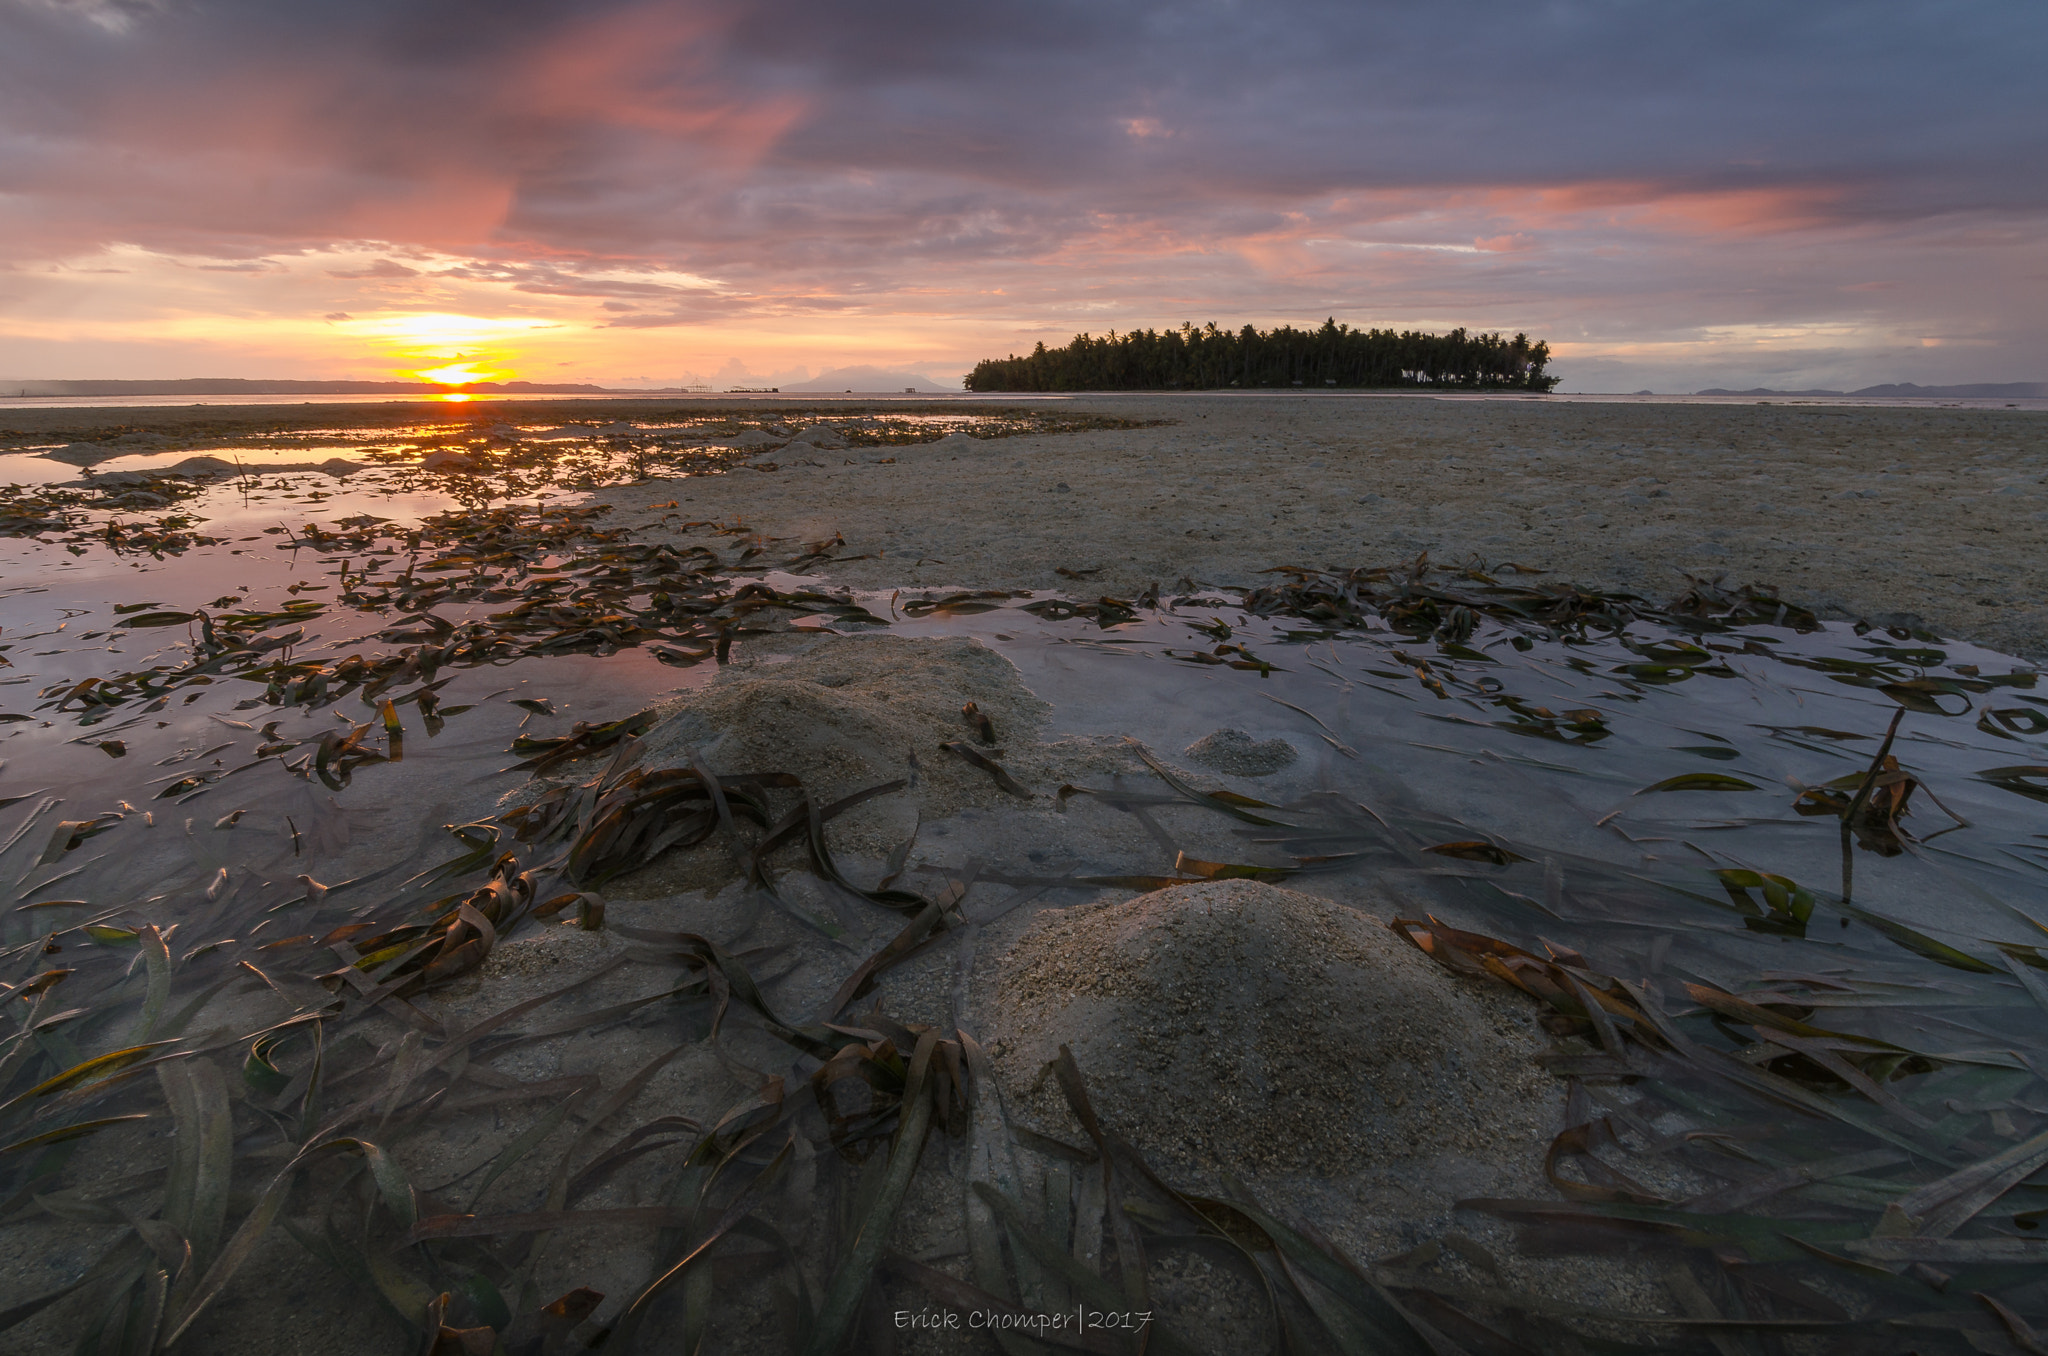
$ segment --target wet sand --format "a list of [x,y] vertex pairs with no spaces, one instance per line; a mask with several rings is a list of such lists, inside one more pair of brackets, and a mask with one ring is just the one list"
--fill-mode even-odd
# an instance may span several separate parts
[[[1030,587],[1129,596],[1154,580],[1246,584],[1271,565],[1381,565],[1428,550],[1435,560],[1512,561],[1587,585],[1630,589],[1660,600],[1683,590],[1687,574],[1777,586],[1786,598],[1830,616],[1913,622],[2034,660],[2048,656],[2048,419],[2036,412],[1647,405],[1203,394],[1079,396],[1061,410],[1176,422],[1155,428],[999,439],[968,455],[917,449],[824,451],[805,466],[770,451],[755,460],[779,469],[605,491],[629,524],[740,518],[771,536],[813,540],[842,532],[858,561],[831,567],[832,578],[855,587]],[[1097,572],[1077,582],[1057,570]]]
[[0,449],[147,430],[193,448],[261,430],[371,429],[467,418],[481,426],[586,420],[654,422],[728,412],[750,421],[850,414],[1011,410],[1171,421],[1155,428],[1003,438],[970,455],[928,449],[857,449],[798,459],[768,451],[754,460],[779,470],[605,490],[628,524],[741,519],[770,536],[814,540],[843,532],[853,561],[832,568],[833,579],[857,587],[1029,587],[1129,595],[1155,580],[1245,584],[1274,564],[1381,565],[1428,550],[1436,560],[1512,561],[1590,586],[1630,589],[1660,599],[1682,590],[1689,574],[1771,586],[1825,616],[1917,623],[2030,659],[2048,658],[2048,417],[2038,410],[1561,402],[1543,400],[1201,393],[958,401],[689,399],[212,407],[8,410],[0,418]]
[[[1993,412],[1732,409],[1331,398],[1091,397],[1058,408],[1174,423],[1139,430],[1009,438],[976,445],[761,451],[747,470],[605,491],[625,524],[679,527],[691,519],[744,520],[766,534],[809,540],[844,533],[848,559],[825,569],[858,587],[1001,586],[1129,595],[1154,580],[1248,583],[1273,563],[1374,564],[1429,550],[1438,558],[1509,559],[1568,578],[1662,595],[1681,587],[1685,570],[1782,585],[1789,599],[1857,614],[1916,613],[1935,626],[2025,654],[2041,655],[2042,416]],[[955,715],[964,694],[991,708],[1010,742],[1002,757],[1039,791],[1026,810],[935,752],[923,783],[932,822],[910,868],[925,886],[961,859],[1163,869],[1135,821],[1086,799],[1063,811],[1052,786],[1145,775],[1104,737],[1034,748],[1023,689],[1007,704],[991,697],[989,671],[973,668],[971,688],[920,680],[916,729],[872,719],[861,727],[890,752],[963,733]],[[1534,1150],[1523,1145],[1519,1169],[1444,1159],[1439,1172],[1411,1173],[1405,1162],[1341,1180],[1269,1177],[1261,1183],[1285,1209],[1317,1221],[1356,1256],[1386,1257],[1455,1224],[1499,1255],[1522,1288],[1640,1312],[1670,1307],[1646,1269],[1515,1253],[1505,1223],[1489,1231],[1452,1211],[1468,1195],[1541,1197]],[[820,790],[853,771],[825,702],[865,718],[901,679],[896,671],[855,673],[854,641],[788,633],[749,639],[762,662],[689,706],[763,721],[758,747],[741,730],[685,730],[692,748],[724,731],[737,768],[795,766]],[[363,1350],[364,1340],[329,1273],[280,1239],[239,1279],[196,1338],[216,1350]],[[547,927],[510,940],[485,969],[420,1001],[445,1017],[473,1019],[558,984],[560,970],[616,955],[618,935]],[[739,894],[697,895],[726,878],[724,856],[714,869],[667,864],[612,889],[612,922],[744,937]],[[880,984],[891,1013],[935,1021],[967,1003],[1032,916],[1020,906],[958,951],[935,950]],[[499,1072],[529,1082],[595,1070],[613,1088],[676,1039],[677,1024],[650,1022],[521,1050]],[[900,1220],[902,1250],[957,1266],[966,1254],[954,1159],[935,1157]],[[745,1090],[691,1028],[692,1048],[647,1089],[636,1116],[685,1112],[709,1124]],[[549,1252],[546,1294],[596,1279],[622,1299],[646,1269],[632,1241],[592,1232]],[[444,1123],[403,1150],[416,1181],[449,1182],[513,1131],[493,1109],[490,1122]],[[51,1284],[86,1264],[86,1225],[67,1221],[0,1256],[0,1282]],[[396,777],[430,765],[414,761],[358,792],[402,824],[366,823],[354,850],[366,858],[404,850],[411,821],[439,822],[444,807],[396,792]],[[807,1012],[836,991],[853,959],[836,953],[777,977],[776,1002]],[[869,839],[852,817],[833,827],[859,880],[879,879],[881,849],[908,831],[876,805]],[[1222,822],[1183,826],[1173,806],[1159,811],[1174,846],[1221,862],[1245,846]],[[545,1198],[546,1168],[538,1154],[493,1188],[509,1208]],[[663,1187],[649,1169],[591,1198],[596,1207],[642,1207]],[[1256,1295],[1218,1307],[1207,1275],[1185,1284],[1187,1313],[1257,1314]],[[823,1209],[807,1185],[781,1202],[783,1228],[796,1235]],[[196,446],[212,434],[143,411],[118,416]],[[1192,725],[1159,744],[1165,755],[1215,722],[1179,700],[1158,704]],[[481,415],[537,423],[588,415],[567,402]],[[1386,915],[1401,905],[1361,875],[1343,899]],[[807,685],[794,706],[742,685],[768,674]],[[789,1054],[750,1028],[739,1051],[765,1070]],[[639,994],[626,973],[576,1000],[592,1008]],[[1708,1183],[1680,1178],[1653,1183],[1675,1199],[1694,1199]],[[772,914],[760,925],[771,941],[802,936]],[[63,1311],[51,1310],[47,1349],[64,1349]],[[619,416],[653,422],[679,408],[664,402]],[[1566,796],[1531,796],[1560,815],[1578,812]],[[826,660],[846,667],[833,683],[811,675]],[[1700,754],[1656,740],[1657,757]],[[1268,785],[1242,781],[1245,791],[1292,799]],[[1616,818],[1584,816],[1588,835]]]

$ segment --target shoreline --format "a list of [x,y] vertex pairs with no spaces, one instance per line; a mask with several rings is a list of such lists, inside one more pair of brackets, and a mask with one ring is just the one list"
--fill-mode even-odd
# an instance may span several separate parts
[[0,419],[27,412],[112,411],[167,417],[195,410],[234,410],[251,414],[321,408],[380,408],[400,405],[431,411],[577,404],[610,409],[625,404],[676,406],[699,401],[705,409],[732,402],[814,407],[831,405],[1059,401],[1100,398],[1129,399],[1242,398],[1335,401],[1350,399],[1498,403],[1516,401],[1562,404],[1923,410],[1952,409],[2048,412],[2048,397],[1815,395],[1798,393],[1771,395],[1688,393],[1499,390],[1413,387],[1390,388],[1291,389],[1265,388],[1103,392],[847,391],[743,390],[658,393],[630,391],[552,395],[518,392],[460,393],[462,398],[409,396],[379,393],[310,395],[296,401],[274,395],[226,395],[183,401],[168,395],[96,396],[0,395]]

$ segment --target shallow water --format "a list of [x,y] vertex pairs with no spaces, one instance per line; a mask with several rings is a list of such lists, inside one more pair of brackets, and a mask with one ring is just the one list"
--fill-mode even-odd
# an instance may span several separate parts
[[[1132,736],[1169,763],[1192,766],[1182,749],[1222,727],[1293,746],[1296,760],[1270,777],[1202,777],[1256,800],[1226,862],[1301,889],[1372,897],[1389,913],[1440,919],[1627,979],[1783,987],[1821,1022],[1931,1056],[1946,1067],[1901,1082],[2030,1125],[2045,1114],[2033,1070],[2048,1066],[2048,1021],[2028,982],[2048,917],[2048,699],[2014,660],[1928,635],[1769,624],[1701,628],[1636,620],[1617,633],[1569,633],[1481,618],[1459,639],[1250,615],[1231,591],[1198,589],[1155,608],[1109,607],[1094,621],[1043,595],[850,595],[841,614],[799,618],[827,646],[861,608],[901,636],[974,636],[1010,659],[1053,711],[1049,734]],[[282,706],[260,677],[216,676],[84,711],[65,696],[91,678],[184,665],[196,656],[198,621],[134,626],[158,613],[264,613],[293,661],[393,651],[420,617],[345,603],[404,564],[406,530],[482,490],[395,467],[338,479],[302,472],[219,483],[178,506],[212,542],[157,557],[78,540],[0,540],[0,718],[0,763],[0,931],[9,981],[158,924],[173,959],[271,963],[262,950],[306,926],[378,913],[409,879],[457,853],[441,827],[487,816],[527,775],[508,768],[510,741],[630,716],[663,694],[713,678],[716,660],[671,666],[642,646],[444,668],[438,733],[409,707],[395,749],[376,705],[361,699]],[[1847,847],[1837,816],[1794,813],[1800,790],[1863,773],[1905,699],[1893,755],[1917,782],[1898,836]],[[942,872],[975,860],[985,879],[1024,895],[1039,868],[975,825],[958,824]],[[360,729],[376,754],[334,786],[311,765],[322,734]],[[320,550],[305,524],[384,519],[379,575],[357,537]],[[1074,874],[1200,871],[1161,846],[1156,858],[1076,862]],[[506,566],[504,597],[429,608],[454,626],[503,608],[517,590]],[[559,508],[566,487],[538,473],[512,502]],[[732,654],[787,653],[786,631],[734,635]],[[734,571],[786,593],[820,585],[819,575]],[[571,475],[619,467],[613,453],[576,453]],[[750,538],[700,536],[737,568]],[[547,575],[569,554],[528,562]]]
[[[1328,632],[1246,615],[1226,593],[1108,626],[1023,611],[1042,597],[979,599],[906,612],[886,594],[858,599],[903,635],[974,635],[1009,657],[1054,709],[1059,732],[1129,735],[1167,756],[1221,726],[1290,741],[1303,756],[1280,777],[1232,784],[1280,803],[1364,804],[1445,840],[1484,838],[1528,861],[1445,864],[1459,884],[1418,877],[1419,899],[1481,899],[1496,923],[1587,950],[1641,949],[1643,932],[1682,937],[1671,957],[1780,953],[1777,968],[1828,969],[1910,961],[1883,933],[1829,909],[1850,871],[1853,903],[1982,958],[2040,939],[2047,871],[2048,705],[2021,664],[1969,645],[1829,624],[1806,634],[1766,624],[1698,636],[1640,622],[1615,636],[1513,642],[1524,632],[1488,620],[1456,646],[1387,630]],[[22,832],[5,859],[16,905],[72,896],[86,904],[10,916],[7,938],[125,905],[136,883],[173,868],[155,857],[170,826],[192,871],[245,861],[276,875],[288,804],[320,822],[340,810],[389,823],[394,807],[477,806],[518,782],[498,772],[508,737],[620,717],[713,670],[665,668],[643,650],[531,658],[461,671],[439,695],[444,706],[474,705],[431,739],[408,731],[401,762],[367,769],[356,786],[324,798],[257,745],[306,740],[373,710],[265,706],[260,685],[228,677],[140,709],[61,713],[47,694],[96,676],[165,664],[189,647],[188,626],[124,626],[144,602],[154,611],[306,611],[289,654],[303,660],[359,649],[399,619],[335,602],[349,554],[298,543],[298,524],[372,514],[397,530],[453,503],[444,489],[401,470],[345,480],[303,473],[219,484],[184,506],[218,542],[166,557],[0,540],[0,638],[9,667],[0,671],[0,842],[46,820],[91,818],[127,802],[138,811],[41,868],[42,834]],[[1864,771],[1898,704],[1876,684],[1932,680],[1946,715],[1909,711],[1893,752],[1923,787],[1911,800],[1903,852],[1843,851],[1837,818],[1792,813],[1798,789]],[[1803,884],[1823,902],[1801,939],[1764,931],[1732,903],[1715,870],[1768,872]],[[1368,855],[1346,869],[1387,871],[1389,849],[1353,824],[1337,835]],[[1714,789],[1644,790],[1695,772],[1725,779]],[[1247,861],[1286,868],[1285,844],[1247,844]],[[554,715],[531,714],[508,703],[537,693],[554,702]],[[492,604],[449,604],[436,610],[457,624]],[[1218,650],[1268,671],[1191,662]],[[161,790],[196,772],[206,780],[167,802]],[[234,832],[192,831],[238,809]],[[1572,877],[1583,870],[1602,882],[1582,898]],[[770,576],[784,588],[816,585],[813,576]]]

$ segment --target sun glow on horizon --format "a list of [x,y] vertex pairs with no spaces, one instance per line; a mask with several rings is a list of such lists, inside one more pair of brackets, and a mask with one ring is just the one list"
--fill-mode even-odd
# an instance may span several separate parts
[[463,314],[434,312],[392,314],[353,318],[341,326],[378,345],[396,374],[442,386],[461,387],[481,382],[517,379],[518,373],[512,365],[524,359],[517,349],[506,346],[506,341],[538,331],[561,328],[556,320],[483,317]]
[[510,375],[493,370],[480,369],[473,361],[465,360],[434,368],[416,369],[410,374],[420,379],[440,385],[462,386]]

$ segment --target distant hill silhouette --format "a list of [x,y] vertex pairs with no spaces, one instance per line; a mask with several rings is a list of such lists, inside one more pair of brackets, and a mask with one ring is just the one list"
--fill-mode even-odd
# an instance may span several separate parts
[[1880,398],[2016,399],[2023,398],[2048,398],[2048,383],[1985,383],[1942,386],[1922,386],[1911,383],[1894,383],[1868,387],[1853,391],[1821,390],[1783,390],[1768,388],[1741,390],[1714,388],[1695,392],[1702,396],[1775,397],[1819,397],[1842,396]]
[[830,370],[807,381],[781,384],[780,389],[785,392],[808,392],[900,393],[911,387],[921,392],[945,392],[959,389],[956,385],[941,383],[921,374],[862,365]]

